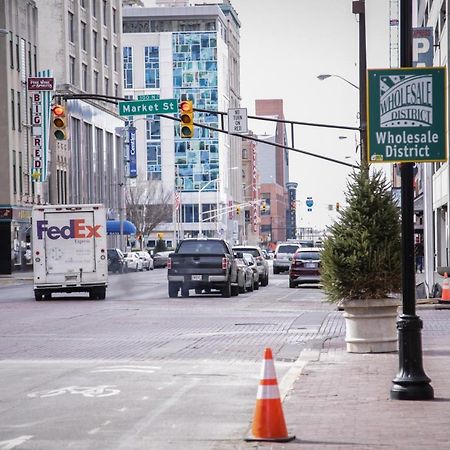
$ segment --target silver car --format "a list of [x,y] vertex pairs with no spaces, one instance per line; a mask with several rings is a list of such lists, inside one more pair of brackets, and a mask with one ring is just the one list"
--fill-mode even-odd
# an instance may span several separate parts
[[277,274],[283,271],[288,271],[290,267],[292,258],[294,254],[298,249],[303,246],[299,243],[279,243],[276,248],[274,255],[273,264],[273,273]]
[[267,260],[264,255],[262,250],[257,246],[249,246],[242,245],[238,246],[234,246],[232,251],[251,254],[254,257],[256,264],[259,276],[259,283],[263,286],[267,286],[269,281],[269,265]]

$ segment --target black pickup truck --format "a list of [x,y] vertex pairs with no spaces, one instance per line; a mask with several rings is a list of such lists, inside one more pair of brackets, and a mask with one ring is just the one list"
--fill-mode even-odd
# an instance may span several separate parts
[[234,254],[227,242],[221,239],[203,238],[196,239],[186,239],[181,241],[174,252],[169,255],[168,266],[168,289],[169,297],[177,297],[180,289],[182,297],[189,297],[189,289],[195,289],[196,294],[213,290],[219,290],[223,297],[237,296],[239,292],[238,279],[238,269]]

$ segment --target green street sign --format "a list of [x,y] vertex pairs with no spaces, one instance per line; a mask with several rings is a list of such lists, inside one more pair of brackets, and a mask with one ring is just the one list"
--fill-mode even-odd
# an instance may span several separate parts
[[178,101],[175,99],[157,99],[153,100],[145,100],[127,101],[119,102],[119,115],[122,116],[143,115],[154,114],[170,114],[178,112]]
[[446,96],[446,69],[442,67],[428,67],[426,68],[411,68],[368,70],[367,97],[367,141],[368,159],[371,163],[402,162],[434,162],[447,160],[447,145],[446,136],[447,120],[445,100]]
[[139,95],[137,96],[137,100],[153,100],[158,99],[160,98],[159,94],[149,94],[145,95]]

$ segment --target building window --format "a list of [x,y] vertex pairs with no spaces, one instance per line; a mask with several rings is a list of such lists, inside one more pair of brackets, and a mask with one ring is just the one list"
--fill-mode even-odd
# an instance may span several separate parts
[[104,65],[108,66],[108,40],[106,39],[103,40],[104,53],[103,58],[104,56]]
[[22,197],[23,193],[23,179],[22,160],[22,152],[19,152],[19,162],[18,160],[19,166],[19,174],[18,172],[19,178],[19,193]]
[[95,19],[97,16],[97,9],[96,5],[98,0],[92,0],[92,14]]
[[16,168],[16,151],[14,150],[12,151],[13,161],[13,193],[16,194],[17,192],[17,187]]
[[37,48],[38,47],[34,46],[33,59],[33,63],[34,70],[33,72],[35,76],[37,73]]
[[109,95],[109,80],[106,76],[104,79],[104,95]]
[[113,59],[114,71],[117,72],[118,70],[118,50],[117,46],[113,46]]
[[74,85],[75,83],[75,57],[71,56],[69,56],[69,83]]
[[17,65],[16,67],[18,72],[20,72],[20,49],[19,44],[20,40],[19,36],[16,35],[16,59]]
[[114,95],[115,97],[119,97],[119,86],[116,82],[114,85]]
[[97,94],[99,93],[99,72],[94,70],[94,93]]
[[85,22],[81,22],[81,46],[82,50],[86,51],[87,49],[87,40],[86,42],[87,27]]
[[68,37],[70,42],[74,43],[74,15],[73,13],[69,11],[68,14]]
[[145,88],[159,88],[159,82],[160,84],[159,75],[159,48],[152,46],[150,47],[145,47],[144,63],[145,65]]
[[147,179],[152,180],[161,180],[161,172],[162,168],[161,163],[161,147],[160,143],[153,143],[147,142]]
[[33,72],[32,71],[32,54],[31,43],[29,43],[28,46],[28,74],[31,78]]
[[15,93],[13,89],[12,88],[10,92],[11,96],[10,102],[11,114],[11,120],[12,130],[15,130],[15,103],[14,99]]
[[93,33],[93,54],[94,58],[98,58],[98,35],[97,31],[94,30]]
[[105,0],[103,0],[103,25],[107,26],[107,1]]
[[13,38],[13,34],[11,31],[10,33],[9,47],[10,59],[10,68],[13,69],[14,67],[14,47]]
[[22,122],[21,115],[21,93],[19,92],[17,92],[17,119],[18,131],[21,132],[22,130],[22,125],[21,120]]
[[87,73],[88,69],[87,65],[83,63],[82,66],[82,87],[81,85],[82,90],[87,91]]
[[123,50],[123,56],[124,78],[124,88],[133,88],[133,68],[132,47],[124,47]]
[[160,120],[159,116],[147,116],[146,125],[146,136],[147,140],[160,140],[161,138],[160,127]]
[[83,8],[85,8],[85,0],[80,0],[80,6]]
[[117,33],[117,12],[115,8],[113,8],[112,11],[112,19],[113,33]]

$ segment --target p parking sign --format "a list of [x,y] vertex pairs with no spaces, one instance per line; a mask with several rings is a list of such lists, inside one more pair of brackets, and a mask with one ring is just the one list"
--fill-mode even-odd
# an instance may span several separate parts
[[373,70],[368,71],[368,100],[367,104],[368,116],[367,139],[368,158],[371,163],[382,162],[428,162],[447,161],[446,133],[447,121],[445,100],[446,96],[446,69],[442,67],[428,67],[426,68],[408,68]]

